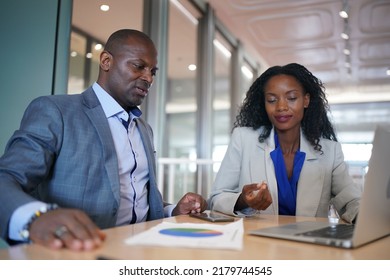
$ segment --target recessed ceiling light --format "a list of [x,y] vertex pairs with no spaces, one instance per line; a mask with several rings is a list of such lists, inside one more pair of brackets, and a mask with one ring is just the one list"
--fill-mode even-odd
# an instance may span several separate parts
[[344,22],[344,29],[342,33],[341,32],[341,37],[346,40],[350,39],[349,38],[350,30],[349,24],[348,26],[348,22],[346,19]]
[[388,69],[387,71],[386,69],[386,73],[389,77],[390,75],[390,69]]
[[98,51],[102,49],[102,44],[96,44],[94,48],[94,49]]
[[343,10],[339,12],[340,17],[344,18],[348,18],[348,13],[345,11]]
[[349,35],[348,34],[343,32],[342,34],[341,32],[341,38],[345,39],[346,40],[350,39],[349,38]]
[[189,70],[191,71],[195,71],[197,67],[196,66],[195,64],[190,64],[188,67]]
[[344,2],[343,0],[343,5],[342,9],[339,13],[340,17],[345,19],[348,18],[349,8],[349,4],[348,6],[347,0],[345,0]]
[[109,5],[106,5],[104,4],[100,6],[100,10],[105,12],[109,10],[110,9]]

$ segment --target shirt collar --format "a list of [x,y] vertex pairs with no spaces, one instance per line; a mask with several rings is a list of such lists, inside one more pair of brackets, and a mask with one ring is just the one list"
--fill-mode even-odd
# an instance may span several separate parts
[[141,116],[142,112],[138,107],[134,107],[128,112],[125,111],[114,98],[105,91],[99,84],[95,82],[92,86],[93,89],[100,103],[107,118],[109,118],[113,116],[117,116],[127,121],[129,120],[129,113],[130,113],[130,118],[132,119],[137,118]]

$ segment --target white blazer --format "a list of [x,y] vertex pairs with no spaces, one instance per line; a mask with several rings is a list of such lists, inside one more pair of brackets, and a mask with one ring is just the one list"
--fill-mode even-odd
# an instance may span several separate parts
[[[340,143],[325,139],[320,140],[323,153],[316,151],[301,132],[300,149],[306,155],[298,183],[296,216],[308,216],[327,217],[329,204],[332,202],[338,212],[344,220],[351,222],[357,215],[362,188],[357,186],[349,175],[348,168],[345,162]],[[262,128],[255,130],[245,127],[234,128],[228,148],[212,188],[209,203],[211,209],[232,215],[238,215],[234,211],[234,207],[244,185],[267,181],[273,202],[268,208],[260,213],[278,215],[278,191],[273,162],[269,153],[275,149],[274,130],[272,130],[270,136],[261,144],[258,139]]]

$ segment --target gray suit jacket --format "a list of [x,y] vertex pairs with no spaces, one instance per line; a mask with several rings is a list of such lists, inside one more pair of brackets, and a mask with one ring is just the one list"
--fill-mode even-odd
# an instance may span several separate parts
[[[109,125],[103,110],[92,88],[88,88],[84,93],[77,95],[63,95],[39,97],[32,102],[26,110],[21,123],[20,129],[16,131],[8,143],[4,154],[0,160],[0,232],[2,237],[7,237],[9,219],[16,208],[26,203],[36,200],[52,203],[56,203],[61,207],[70,207],[84,210],[101,229],[115,226],[120,200],[118,161]],[[149,168],[148,198],[150,207],[148,217],[149,221],[163,217],[163,201],[156,182],[156,165],[152,131],[149,125],[140,118],[137,123],[146,152]]]
[[[306,153],[305,161],[298,182],[296,216],[313,216],[327,217],[328,207],[331,201],[345,220],[351,221],[356,217],[362,189],[356,186],[349,175],[347,166],[344,161],[340,143],[321,138],[322,154],[315,150],[301,133],[301,145],[300,150]],[[209,204],[212,209],[234,215],[234,207],[244,185],[255,183],[260,183],[264,180],[268,182],[268,186],[272,196],[273,202],[266,210],[260,213],[278,215],[278,198],[277,183],[273,163],[269,153],[275,149],[273,129],[271,135],[262,144],[258,140],[261,131],[250,128],[236,128],[233,132],[229,146],[213,185]]]

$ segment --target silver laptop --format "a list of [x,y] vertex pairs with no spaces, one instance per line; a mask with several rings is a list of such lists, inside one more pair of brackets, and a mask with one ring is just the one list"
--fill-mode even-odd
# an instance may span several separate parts
[[[300,222],[255,230],[248,233],[254,235],[284,239],[347,248],[354,248],[386,236],[390,234],[390,127],[378,126],[375,132],[371,157],[369,161],[369,168],[365,178],[363,194],[362,194],[358,216],[355,225],[327,223],[310,221],[306,222]],[[342,232],[340,236],[339,229]]]

